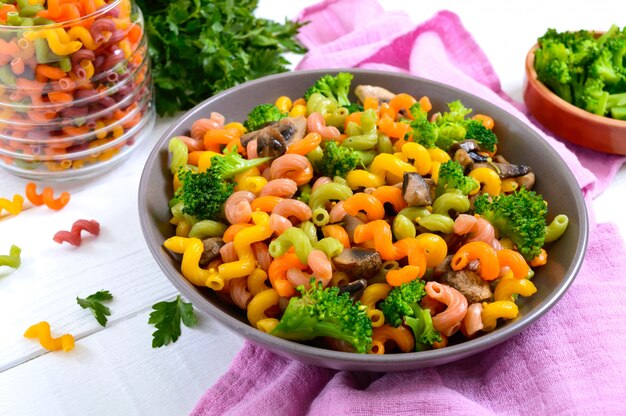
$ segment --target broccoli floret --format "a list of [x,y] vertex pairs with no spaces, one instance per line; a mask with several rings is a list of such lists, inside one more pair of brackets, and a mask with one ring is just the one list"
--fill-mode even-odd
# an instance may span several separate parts
[[486,128],[483,123],[478,120],[468,120],[465,127],[466,131],[465,139],[474,139],[479,143],[481,147],[491,152],[495,151],[495,146],[498,142],[497,136],[495,134],[492,130]]
[[360,112],[364,111],[364,106],[358,103],[351,103],[343,107],[347,109],[349,114],[351,114],[355,112]]
[[412,137],[414,142],[418,143],[427,148],[434,148],[437,140],[437,127],[427,119],[427,112],[422,109],[420,103],[417,102],[410,107],[410,112],[414,119],[410,121],[410,126],[412,129]]
[[592,113],[603,116],[607,113],[607,104],[609,95],[608,91],[604,91],[604,84],[600,79],[594,78],[596,79],[588,79],[585,86],[582,98],[584,105],[584,109]]
[[472,177],[464,175],[464,170],[458,161],[450,160],[441,164],[439,169],[436,192],[436,195],[439,196],[455,188],[465,195],[469,194],[472,190],[476,189],[479,185]]
[[323,290],[321,284],[313,283],[308,291],[302,285],[297,288],[301,293],[302,297],[293,297],[288,304],[280,321],[270,334],[286,339],[298,341],[311,340],[318,337],[328,337],[344,341],[352,345],[358,353],[367,353],[371,347],[372,337],[372,323],[366,312],[366,308],[358,302],[354,303],[347,292],[340,293],[338,287],[329,287]]
[[539,80],[560,97],[566,101],[573,102],[573,96],[570,83],[572,78],[570,71],[570,58],[571,52],[563,43],[552,38],[546,39],[539,38],[540,48],[535,51],[534,67]]
[[465,122],[466,124],[465,116],[473,111],[471,109],[466,107],[458,100],[448,103],[449,112],[445,112],[435,119],[434,123],[437,127],[437,133],[436,146],[447,151],[451,145],[463,140],[466,135]]
[[257,130],[272,122],[276,122],[286,117],[289,114],[281,112],[274,104],[261,104],[253,108],[243,125],[250,131]]
[[338,176],[345,178],[348,172],[354,170],[361,160],[358,154],[352,149],[340,145],[333,140],[327,141],[323,150],[323,157],[314,163],[314,167],[317,173],[323,176],[333,177]]
[[607,85],[615,85],[621,80],[623,76],[618,68],[613,65],[613,55],[609,49],[603,49],[595,60],[594,60],[589,69],[588,76],[591,78],[596,78],[602,81]]
[[430,349],[435,342],[441,342],[442,340],[440,333],[434,328],[431,315],[429,309],[423,309],[418,305],[416,304],[412,306],[414,316],[404,316],[404,324],[408,326],[413,332],[415,340],[415,351],[422,351]]
[[183,202],[183,213],[193,216],[198,220],[213,219],[223,211],[224,204],[230,195],[234,192],[235,184],[232,180],[233,176],[250,168],[266,163],[271,158],[260,158],[248,160],[241,157],[237,152],[233,151],[223,156],[215,156],[211,158],[211,167],[204,172],[197,173],[184,169],[179,170],[180,187],[174,197]]
[[493,197],[483,194],[477,197],[474,202],[475,211],[489,221],[499,232],[501,236],[509,237],[517,247],[518,251],[529,261],[538,255],[545,241],[547,205],[542,196],[523,187],[518,191],[511,194],[503,194]]
[[351,73],[342,72],[334,76],[327,74],[318,79],[313,86],[308,89],[304,95],[304,99],[308,100],[313,93],[320,93],[326,97],[335,99],[340,106],[344,107],[350,105],[350,101],[348,95],[353,77]]
[[416,279],[393,288],[384,300],[380,303],[379,308],[383,313],[385,318],[385,322],[397,328],[402,323],[405,316],[414,317],[415,315],[414,308],[422,299],[425,295],[425,282],[420,279]]

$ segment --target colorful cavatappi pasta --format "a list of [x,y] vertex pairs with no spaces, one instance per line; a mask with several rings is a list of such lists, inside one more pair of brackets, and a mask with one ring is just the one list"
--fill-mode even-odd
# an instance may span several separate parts
[[35,0],[16,0],[0,4],[0,161],[17,169],[48,171],[57,171],[82,168],[86,165],[109,160],[127,145],[131,145],[152,105],[147,41],[144,35],[143,19],[131,0]]
[[169,203],[176,235],[163,242],[166,248],[181,255],[181,274],[194,285],[212,288],[226,301],[246,311],[251,326],[283,338],[339,350],[375,354],[418,351],[446,347],[491,330],[518,315],[517,297],[532,296],[537,290],[532,281],[533,269],[547,262],[546,243],[556,240],[567,230],[567,216],[560,214],[547,224],[547,203],[532,190],[536,177],[529,166],[511,164],[498,153],[493,119],[484,113],[468,117],[471,111],[458,101],[449,103],[449,111],[433,113],[429,98],[393,93],[376,86],[357,86],[355,91],[360,103],[338,104],[347,97],[352,75],[324,76],[301,97],[277,97],[271,120],[250,133],[217,112],[195,122],[187,136],[172,137],[169,145],[175,194]]

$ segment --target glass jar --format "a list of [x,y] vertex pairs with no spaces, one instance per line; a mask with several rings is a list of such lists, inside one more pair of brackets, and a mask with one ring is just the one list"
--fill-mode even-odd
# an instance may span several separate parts
[[60,179],[83,178],[105,172],[122,161],[151,130],[155,119],[155,111],[147,39],[144,32],[144,21],[140,9],[130,0],[77,0],[73,1],[45,0],[16,0],[13,4],[0,2],[0,166],[17,175],[31,179]]

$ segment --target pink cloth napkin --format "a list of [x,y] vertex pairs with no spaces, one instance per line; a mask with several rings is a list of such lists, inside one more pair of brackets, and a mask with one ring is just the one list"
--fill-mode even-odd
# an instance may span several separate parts
[[[335,415],[352,414],[363,415],[432,414],[443,415],[626,414],[626,324],[626,308],[622,306],[626,291],[626,250],[615,225],[599,224],[592,229],[587,255],[579,275],[566,294],[548,313],[519,335],[488,351],[454,363],[423,370],[384,374],[338,371],[306,365],[272,353],[247,342],[229,370],[201,399],[192,415]],[[484,53],[465,29],[455,14],[444,10],[416,27],[404,13],[388,13],[374,0],[328,0],[304,10],[299,19],[312,22],[301,30],[301,40],[310,50],[297,69],[353,67],[405,72],[453,85],[493,102],[536,128],[569,165],[587,199],[598,195],[605,188],[624,161],[622,157],[606,155],[564,144],[534,126],[527,117],[524,106],[514,101],[502,91],[498,78]]]

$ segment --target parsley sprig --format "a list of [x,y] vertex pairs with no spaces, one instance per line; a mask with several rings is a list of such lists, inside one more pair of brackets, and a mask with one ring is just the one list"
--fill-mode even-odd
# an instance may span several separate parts
[[294,38],[302,24],[285,20],[284,24],[265,19],[257,18],[254,14],[259,0],[152,0],[137,0],[146,20],[146,32],[148,36],[153,80],[156,91],[156,105],[159,115],[170,114],[190,108],[214,94],[243,82],[271,74],[288,71],[289,60],[282,56],[284,52],[305,53],[305,48]]
[[83,298],[77,297],[76,299],[78,304],[84,309],[90,309],[96,318],[97,322],[102,326],[106,326],[107,322],[107,316],[111,315],[110,309],[101,302],[110,301],[114,298],[108,290],[102,290]]
[[154,349],[177,341],[181,333],[181,320],[184,325],[188,327],[194,327],[198,322],[192,304],[184,302],[179,295],[176,299],[170,302],[165,301],[157,303],[153,306],[153,310],[150,315],[148,323],[154,325],[157,329],[153,334],[153,340],[152,345]]

